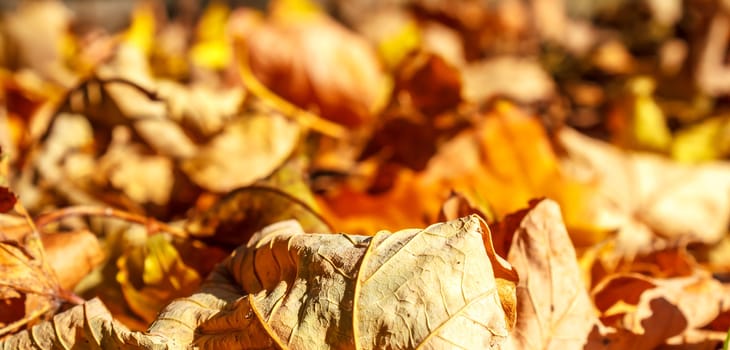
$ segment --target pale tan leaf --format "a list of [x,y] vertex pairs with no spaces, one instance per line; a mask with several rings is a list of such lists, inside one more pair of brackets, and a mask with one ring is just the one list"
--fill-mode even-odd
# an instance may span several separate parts
[[364,349],[393,348],[409,349],[413,348],[434,349],[448,348],[481,349],[496,347],[505,339],[511,325],[507,323],[508,316],[503,307],[494,275],[499,266],[492,266],[481,241],[482,232],[481,219],[474,215],[445,223],[434,225],[424,230],[404,230],[394,234],[380,233],[374,236],[362,260],[355,292],[354,312],[356,348]]
[[267,114],[258,113],[243,116],[228,124],[224,131],[202,147],[196,155],[182,163],[182,169],[200,186],[213,191],[225,192],[235,188],[249,185],[273,172],[291,154],[298,143],[300,130],[299,125],[278,114],[273,113]]
[[[730,164],[719,162],[691,166],[680,164],[656,155],[628,152],[589,138],[569,129],[564,129],[559,133],[558,140],[567,153],[563,158],[563,170],[586,181],[595,183],[598,187],[599,197],[596,208],[611,226],[619,232],[619,243],[638,251],[643,243],[647,243],[650,232],[671,239],[684,239],[690,241],[708,243],[718,242],[725,234],[730,218]],[[637,235],[643,232],[645,237],[637,241]]]
[[384,230],[373,237],[325,234],[304,234],[296,221],[284,221],[265,228],[216,268],[197,294],[170,303],[145,333],[131,332],[112,319],[109,313],[98,301],[93,300],[56,316],[53,322],[42,322],[30,332],[23,332],[0,342],[0,348],[32,349],[35,336],[43,338],[38,344],[41,348],[72,347],[139,349],[182,349],[192,347],[203,349],[265,349],[276,348],[299,349],[378,349],[382,348],[419,349],[461,348],[466,349],[498,348],[507,337],[514,315],[514,287],[516,276],[507,262],[495,254],[486,225],[475,215],[421,229],[412,229],[391,233]]
[[592,303],[581,279],[581,273],[576,258],[576,254],[563,222],[559,206],[553,201],[548,199],[532,203],[529,209],[513,214],[514,217],[505,219],[506,224],[516,224],[516,227],[501,228],[503,233],[514,232],[508,258],[521,278],[517,287],[517,322],[514,331],[510,333],[509,341],[505,348],[512,349],[582,349],[586,343],[589,334],[598,321],[594,313]]
[[0,341],[0,348],[22,350],[29,349],[65,349],[69,348],[78,349],[183,349],[183,347],[177,340],[151,334],[149,335],[130,331],[123,325],[113,319],[110,313],[98,299],[93,299],[83,304],[74,307],[53,317],[52,321],[43,322],[31,328]]
[[504,96],[510,97],[522,102],[534,102],[548,99],[555,94],[555,84],[552,79],[536,61],[525,59],[518,59],[510,57],[501,57],[478,62],[467,65],[462,71],[463,86],[463,96],[467,101],[480,102],[488,100],[495,97]]
[[[467,349],[496,347],[508,335],[510,311],[504,309],[499,295],[510,285],[497,283],[495,276],[508,277],[506,261],[495,267],[492,261],[500,261],[492,251],[485,249],[482,239],[483,225],[476,215],[432,226],[424,230],[411,229],[392,233],[384,231],[373,237],[361,236],[302,234],[299,228],[287,224],[271,227],[252,239],[248,246],[239,248],[208,280],[199,294],[170,304],[150,330],[158,332],[176,332],[176,338],[194,342],[203,349],[224,347],[235,348],[268,348],[276,344],[294,349],[328,348],[373,349],[391,346],[404,349],[458,347]],[[190,327],[180,328],[179,321]]]

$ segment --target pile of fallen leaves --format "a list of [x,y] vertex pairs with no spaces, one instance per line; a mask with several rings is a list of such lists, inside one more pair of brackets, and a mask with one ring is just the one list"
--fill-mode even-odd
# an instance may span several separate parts
[[[724,65],[730,31],[730,6],[719,0],[573,1],[569,0],[435,1],[271,1],[266,11],[189,0],[169,9],[161,2],[95,2],[109,8],[93,15],[76,2],[22,1],[1,16],[0,37],[0,348],[119,348],[464,349],[642,349],[667,348],[715,349],[722,345],[730,325],[730,70]],[[120,17],[129,22],[115,29]]]

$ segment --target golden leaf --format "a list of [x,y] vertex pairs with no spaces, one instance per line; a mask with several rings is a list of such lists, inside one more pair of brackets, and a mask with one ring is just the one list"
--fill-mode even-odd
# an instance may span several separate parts
[[125,299],[132,310],[148,322],[154,320],[159,310],[174,298],[188,295],[198,287],[201,279],[197,272],[182,261],[175,247],[162,235],[154,235],[148,239],[144,246],[132,248],[118,259],[117,264],[119,271],[116,277],[121,286]]

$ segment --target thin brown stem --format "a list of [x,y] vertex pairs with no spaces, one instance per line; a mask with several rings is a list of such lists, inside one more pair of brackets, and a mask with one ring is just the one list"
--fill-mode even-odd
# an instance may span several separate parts
[[159,221],[153,218],[109,207],[104,207],[84,205],[77,205],[58,209],[48,213],[40,215],[36,220],[36,226],[41,228],[51,223],[56,222],[65,218],[77,216],[97,216],[114,218],[144,225],[150,234],[165,232],[181,238],[187,238],[188,234],[184,229],[178,228]]

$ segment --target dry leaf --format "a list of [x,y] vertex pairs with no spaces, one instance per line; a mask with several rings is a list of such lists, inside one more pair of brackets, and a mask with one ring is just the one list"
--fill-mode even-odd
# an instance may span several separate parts
[[128,305],[134,312],[148,322],[154,320],[160,310],[168,303],[175,298],[189,295],[199,286],[201,278],[195,270],[185,264],[174,246],[162,235],[158,234],[148,238],[145,245],[130,249],[116,261],[119,271],[116,276]]
[[516,276],[508,263],[494,253],[486,226],[478,217],[473,216],[431,226],[423,230],[413,229],[393,233],[383,231],[373,237],[364,236],[304,234],[295,221],[282,222],[260,231],[249,244],[238,249],[216,269],[198,293],[170,304],[158,317],[146,334],[131,332],[110,319],[110,315],[98,302],[93,300],[57,316],[54,323],[41,323],[31,332],[24,332],[6,339],[2,345],[25,349],[35,334],[42,334],[43,349],[62,342],[70,346],[87,341],[94,343],[145,349],[164,343],[171,349],[181,349],[193,345],[202,349],[225,348],[267,348],[278,347],[295,349],[326,348],[370,349],[392,347],[401,349],[458,347],[469,348],[498,348],[508,335],[510,320],[514,320],[514,306],[502,299],[513,293]]
[[244,115],[228,124],[224,131],[205,144],[196,155],[182,163],[182,169],[196,183],[202,187],[213,191],[222,192],[229,191],[237,187],[249,185],[256,181],[269,175],[290,156],[298,142],[300,130],[299,125],[278,114],[255,113]]
[[417,110],[427,115],[436,115],[455,108],[461,100],[461,93],[462,79],[458,70],[438,55],[422,52],[418,52],[403,60],[402,64],[395,73],[396,83],[395,87],[399,100],[408,102]]
[[[373,237],[338,235],[303,235],[288,227],[263,234],[239,249],[225,265],[248,295],[227,304],[221,313],[199,325],[202,335],[187,334],[181,339],[191,339],[197,335],[196,343],[203,348],[226,346],[250,347],[284,345],[294,348],[309,348],[316,346],[368,349],[392,346],[397,348],[436,347],[457,344],[467,348],[496,346],[508,333],[507,314],[500,301],[495,277],[510,278],[508,265],[495,266],[490,262],[497,256],[488,256],[482,245],[482,227],[478,218],[470,217],[432,226],[424,230],[407,230],[394,233],[382,232]],[[211,312],[184,300],[172,305],[166,311],[179,317],[185,312],[186,323]],[[225,286],[225,275],[220,270],[209,279],[208,290],[223,289],[230,295],[233,290]],[[234,337],[233,329],[248,329],[252,331]],[[204,295],[198,294],[192,298],[200,300]],[[290,258],[295,251],[297,259]],[[459,282],[447,280],[455,277]]]
[[281,10],[272,14],[272,18],[244,34],[252,70],[257,77],[274,92],[304,109],[314,107],[322,117],[350,126],[357,126],[371,121],[378,103],[386,91],[386,81],[374,49],[362,38],[349,31],[344,27],[317,11],[305,10],[304,14],[296,11],[288,11],[283,3]]
[[14,52],[17,65],[30,68],[58,84],[67,87],[73,86],[77,79],[71,71],[63,63],[64,37],[69,28],[72,14],[61,1],[48,0],[48,1],[21,3],[16,12],[11,15],[3,14],[3,30],[14,47]]
[[[559,206],[552,200],[542,200],[531,203],[530,208],[508,216],[505,220],[506,225],[499,228],[499,234],[512,236],[508,255],[508,259],[520,277],[517,287],[517,317],[515,329],[511,333],[505,348],[510,349],[582,349],[587,342],[589,334],[598,321],[594,313],[593,306],[583,283],[575,252],[561,217]],[[496,240],[500,240],[497,234]]]
[[87,231],[78,231],[74,232],[46,234],[41,236],[42,241],[45,249],[46,258],[57,276],[59,285],[63,288],[69,290],[73,290],[77,283],[80,281],[101,263],[104,258],[104,253],[95,235]]
[[538,63],[529,59],[517,59],[509,57],[498,57],[487,60],[472,63],[463,68],[462,72],[463,86],[463,95],[465,100],[475,102],[481,102],[498,97],[508,97],[524,103],[543,101],[550,99],[555,93],[555,84],[552,79]]
[[593,293],[597,308],[601,313],[601,320],[608,326],[617,328],[626,342],[636,349],[652,349],[672,339],[683,338],[685,333],[690,334],[694,331],[707,325],[728,309],[727,290],[722,284],[705,273],[699,272],[692,276],[666,279],[655,279],[636,274],[619,274],[605,280],[596,287]]
[[55,275],[46,258],[42,244],[38,234],[35,230],[31,230],[19,240],[13,240],[0,236],[0,273],[1,277],[0,282],[0,337],[11,332],[17,331],[27,324],[53,313],[60,306],[61,294],[59,285]]
[[52,322],[43,322],[28,330],[24,331],[0,341],[0,347],[23,350],[68,348],[72,347],[96,349],[101,348],[139,349],[157,349],[163,347],[170,349],[183,349],[172,339],[168,339],[155,335],[144,335],[140,333],[131,332],[123,325],[113,319],[110,313],[98,299],[93,299],[85,303],[74,307],[53,317]]
[[730,165],[719,162],[690,167],[655,155],[626,152],[607,144],[589,138],[565,128],[558,134],[558,140],[567,153],[563,158],[563,169],[574,177],[597,185],[600,198],[594,203],[597,209],[613,221],[612,226],[619,231],[619,244],[624,245],[622,249],[639,250],[641,239],[648,241],[652,232],[672,240],[684,239],[690,242],[714,243],[718,241],[725,235],[730,218]]
[[300,223],[306,232],[321,233],[331,232],[330,227],[308,204],[285,192],[273,187],[261,186],[249,186],[231,192],[217,202],[210,208],[204,212],[191,215],[186,225],[186,229],[192,236],[232,247],[247,243],[254,233],[271,224],[284,220],[295,219]]

